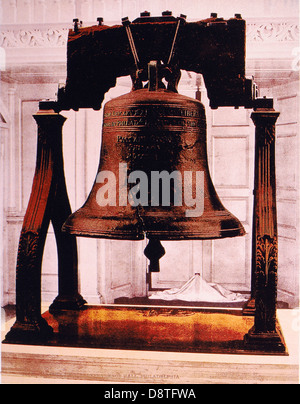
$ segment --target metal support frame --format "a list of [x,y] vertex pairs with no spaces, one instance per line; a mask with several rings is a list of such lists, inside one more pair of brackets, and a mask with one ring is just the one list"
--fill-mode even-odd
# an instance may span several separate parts
[[37,114],[33,116],[37,123],[38,131],[36,168],[29,202],[24,219],[20,237],[16,271],[16,322],[6,336],[5,342],[14,343],[21,343],[47,339],[51,338],[53,330],[41,316],[41,271],[43,254],[48,228],[51,220],[55,233],[58,255],[59,294],[50,308],[51,312],[64,309],[80,309],[85,302],[78,292],[77,248],[75,236],[69,235],[61,232],[62,225],[71,212],[65,182],[62,149],[62,128],[66,118],[50,109],[41,102],[40,109]]
[[275,146],[275,123],[280,113],[271,108],[258,108],[250,115],[255,125],[255,168],[253,221],[252,278],[252,284],[251,297],[246,309],[246,314],[255,314],[255,324],[245,337],[246,348],[259,349],[265,351],[285,351],[285,344],[276,320],[278,271],[278,244],[276,198]]

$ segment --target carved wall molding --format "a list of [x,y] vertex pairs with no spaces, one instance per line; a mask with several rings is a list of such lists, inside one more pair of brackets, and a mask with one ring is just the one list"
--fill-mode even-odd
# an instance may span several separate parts
[[[0,33],[0,47],[7,48],[30,48],[35,47],[39,48],[48,47],[66,47],[69,27],[61,24],[57,27],[54,23],[51,27],[39,24],[35,26],[30,24],[30,27],[14,25],[2,25]],[[299,24],[297,19],[283,20],[282,19],[270,20],[265,19],[261,21],[251,19],[247,20],[247,42],[252,43],[265,42],[270,43],[295,42],[299,41]],[[95,22],[85,24],[86,26],[95,25]],[[108,26],[111,24],[107,22]]]
[[35,28],[25,29],[27,28],[17,29],[12,27],[9,29],[3,30],[3,28],[0,32],[0,46],[4,48],[30,48],[35,47],[39,48],[56,47],[66,47],[67,43],[68,34],[69,28]]
[[299,23],[297,19],[285,20],[277,20],[269,21],[265,19],[261,21],[247,21],[247,30],[246,34],[247,42],[295,42],[299,41]]

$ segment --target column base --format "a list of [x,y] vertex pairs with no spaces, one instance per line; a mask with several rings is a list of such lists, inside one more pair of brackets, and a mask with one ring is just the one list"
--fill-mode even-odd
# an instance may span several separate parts
[[79,293],[74,296],[58,295],[49,308],[49,312],[52,314],[65,310],[81,310],[87,302],[84,299]]
[[254,316],[255,314],[255,298],[253,298],[251,297],[247,302],[245,305],[243,309],[243,315],[248,316]]
[[261,351],[265,353],[278,352],[284,353],[288,356],[287,348],[279,325],[277,325],[275,332],[256,332],[254,327],[251,328],[248,333],[244,336],[244,340],[245,348],[249,350]]
[[40,319],[33,322],[21,322],[17,320],[10,330],[7,334],[3,343],[16,344],[22,344],[31,343],[42,341],[47,341],[53,337],[53,327],[49,326],[46,320],[41,317]]

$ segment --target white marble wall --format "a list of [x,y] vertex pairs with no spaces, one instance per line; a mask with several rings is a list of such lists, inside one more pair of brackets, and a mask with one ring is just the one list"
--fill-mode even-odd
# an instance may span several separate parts
[[[261,1],[207,0],[203,1],[165,0],[1,0],[0,35],[0,47],[6,56],[6,68],[1,72],[0,121],[1,136],[0,185],[3,192],[0,198],[0,266],[2,277],[3,304],[14,303],[15,267],[19,233],[30,192],[35,163],[36,141],[36,126],[32,116],[37,110],[39,99],[55,97],[58,81],[64,82],[66,74],[66,45],[68,28],[72,26],[72,18],[79,17],[86,25],[95,24],[97,16],[103,16],[107,24],[120,23],[121,18],[127,15],[132,19],[146,9],[157,15],[169,8],[176,15],[183,13],[188,15],[188,20],[205,18],[213,11],[226,18],[240,12],[247,21],[247,75],[254,75],[263,95],[275,97],[276,106],[281,112],[277,129],[277,160],[279,240],[279,295],[295,307],[298,301],[299,243],[299,213],[297,209],[299,201],[299,173],[298,65],[299,45],[298,0]],[[235,290],[250,290],[250,263],[251,241],[254,128],[248,110],[222,108],[211,112],[203,88],[203,100],[207,108],[209,161],[214,184],[225,205],[242,220],[248,233],[246,237],[225,241],[165,243],[167,254],[163,259],[161,273],[153,279],[156,286],[167,287],[178,286],[196,272],[201,272],[207,280],[217,282]],[[124,294],[131,296],[145,294],[145,281],[146,261],[143,255],[144,242],[111,242],[102,240],[78,239],[80,280],[82,293],[90,303],[109,302]],[[82,110],[61,113],[68,118],[64,126],[64,152],[67,183],[72,209],[78,209],[86,199],[96,174],[100,148],[101,112]],[[48,302],[53,300],[57,292],[57,269],[54,233],[50,227],[43,262],[43,301]],[[180,88],[182,94],[194,97],[196,76],[184,73]],[[107,95],[106,100],[129,91],[130,83],[126,78],[118,80],[118,86]]]

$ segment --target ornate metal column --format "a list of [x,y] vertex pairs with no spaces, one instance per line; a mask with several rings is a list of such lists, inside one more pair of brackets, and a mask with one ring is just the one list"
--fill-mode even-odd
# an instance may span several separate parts
[[276,208],[276,189],[275,166],[275,123],[280,113],[271,108],[258,108],[250,115],[256,127],[255,134],[255,172],[254,195],[253,238],[253,251],[252,296],[255,300],[255,322],[254,326],[245,337],[246,347],[266,351],[285,351],[285,346],[280,332],[277,327],[276,322],[277,280],[278,252],[277,217]]
[[58,253],[59,281],[59,295],[55,300],[52,306],[52,310],[59,309],[73,309],[80,308],[85,302],[78,292],[77,267],[77,251],[76,240],[74,236],[64,234],[60,231],[62,224],[71,212],[67,194],[63,167],[62,144],[62,127],[66,118],[50,109],[51,104],[41,102],[39,111],[34,117],[38,126],[38,138],[36,168],[30,199],[24,219],[19,244],[16,279],[16,321],[6,338],[6,342],[18,342],[31,341],[37,338],[49,338],[52,333],[52,329],[41,316],[41,269],[43,252],[48,228],[51,219],[55,231]]

